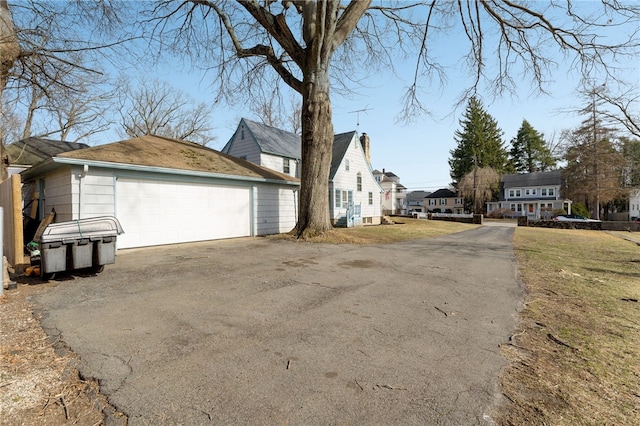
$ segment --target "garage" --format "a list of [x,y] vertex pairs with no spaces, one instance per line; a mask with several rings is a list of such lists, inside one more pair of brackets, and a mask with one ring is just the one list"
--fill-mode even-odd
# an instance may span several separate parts
[[116,216],[126,232],[118,238],[118,248],[127,248],[249,236],[251,235],[251,196],[250,189],[246,187],[220,186],[182,182],[116,178]]
[[122,249],[241,237],[267,235],[289,231],[295,226],[297,215],[299,180],[295,178],[193,143],[150,135],[59,154],[21,173],[24,182],[38,198],[33,200],[38,205],[40,217],[55,209],[56,222],[115,215],[124,230],[124,234],[118,236],[117,248]]

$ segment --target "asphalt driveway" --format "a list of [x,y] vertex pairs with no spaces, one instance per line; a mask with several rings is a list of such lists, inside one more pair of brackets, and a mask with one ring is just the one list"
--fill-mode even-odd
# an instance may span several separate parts
[[241,239],[144,249],[119,251],[116,263],[97,276],[64,281],[34,300],[42,306],[44,328],[79,355],[81,374],[99,379],[102,391],[116,407],[128,416],[129,425],[165,424],[384,425],[491,424],[491,408],[499,399],[497,376],[505,363],[498,346],[513,334],[524,292],[518,280],[512,246],[513,228],[484,226],[445,237],[378,246],[329,245],[260,239]]

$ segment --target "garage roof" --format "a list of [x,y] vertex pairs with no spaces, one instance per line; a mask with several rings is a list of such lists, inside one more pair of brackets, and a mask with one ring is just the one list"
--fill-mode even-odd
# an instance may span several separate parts
[[[255,164],[194,143],[152,135],[144,136],[70,152],[59,154],[52,158],[50,162],[57,163],[77,164],[83,161],[92,162],[99,162],[101,166],[117,165],[130,165],[132,169],[140,167],[162,169],[169,169],[208,173],[231,176],[284,181],[299,181],[293,177],[259,166]],[[36,173],[38,169],[22,173]]]

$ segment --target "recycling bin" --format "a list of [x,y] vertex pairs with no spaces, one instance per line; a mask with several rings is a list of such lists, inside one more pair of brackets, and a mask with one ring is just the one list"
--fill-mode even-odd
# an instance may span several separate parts
[[116,217],[106,216],[50,224],[34,236],[34,241],[38,243],[40,254],[40,274],[43,279],[50,279],[53,273],[70,270],[82,270],[87,269],[96,273],[102,271],[104,265],[115,263],[115,252],[117,236],[125,233]]

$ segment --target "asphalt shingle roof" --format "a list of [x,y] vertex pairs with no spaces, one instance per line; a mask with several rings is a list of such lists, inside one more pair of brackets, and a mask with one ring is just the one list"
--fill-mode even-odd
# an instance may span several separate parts
[[39,163],[61,153],[90,148],[87,144],[31,137],[11,144],[6,147],[10,160],[11,164],[28,165],[34,165]]
[[332,152],[332,159],[329,178],[333,179],[340,166],[340,164],[348,148],[351,141],[356,133],[355,131],[345,132],[346,133],[336,134],[334,137]]
[[299,135],[243,118],[248,130],[252,134],[259,146],[262,152],[287,157],[294,159],[301,159],[301,138]]
[[131,139],[60,154],[57,156],[68,158],[165,168],[214,173],[229,175],[290,181],[297,181],[297,179],[270,169],[259,166],[255,164],[194,143],[151,135]]
[[436,191],[426,196],[425,198],[453,198],[457,197],[457,194],[449,189],[444,188]]
[[561,171],[549,171],[547,172],[539,172],[515,174],[506,174],[502,176],[502,182],[505,188],[516,187],[555,185],[561,184]]

